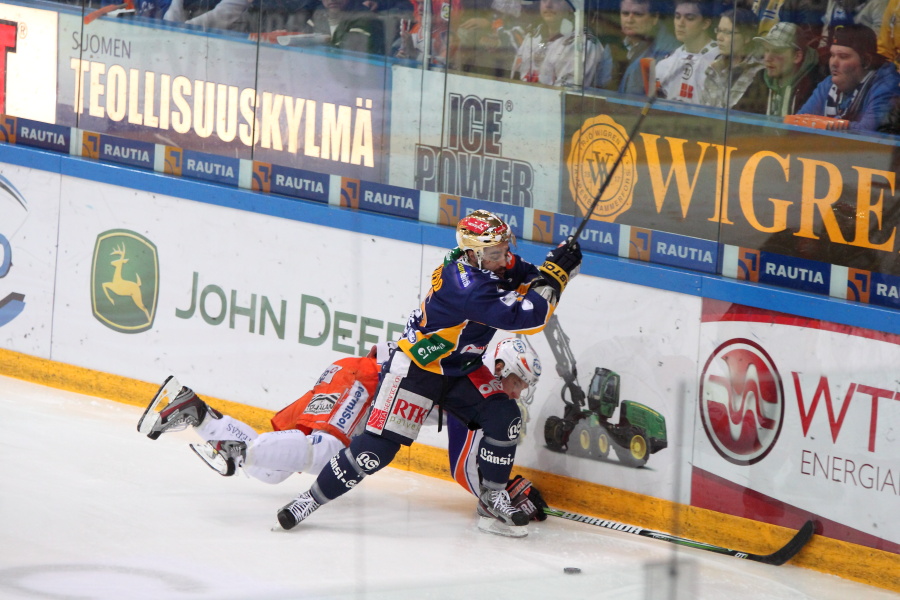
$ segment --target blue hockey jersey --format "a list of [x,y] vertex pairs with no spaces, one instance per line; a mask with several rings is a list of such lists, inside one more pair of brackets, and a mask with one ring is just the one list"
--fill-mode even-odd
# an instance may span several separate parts
[[421,368],[434,373],[452,376],[466,375],[482,366],[482,356],[498,328],[513,333],[533,334],[542,330],[553,313],[554,306],[526,285],[540,274],[537,267],[512,254],[510,262],[503,279],[488,271],[471,266],[464,257],[437,268],[432,275],[431,286],[421,306],[411,314],[402,338],[398,343],[399,348]]

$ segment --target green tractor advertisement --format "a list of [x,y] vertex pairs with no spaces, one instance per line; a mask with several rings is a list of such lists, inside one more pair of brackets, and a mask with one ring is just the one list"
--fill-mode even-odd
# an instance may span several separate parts
[[[619,400],[620,376],[607,368],[596,367],[586,394],[577,383],[577,370],[568,339],[554,314],[544,331],[556,360],[556,371],[564,381],[561,396],[564,405],[562,417],[550,415],[544,423],[544,435],[547,448],[553,451],[600,460],[607,460],[611,449],[622,464],[636,468],[645,465],[651,455],[667,447],[667,434],[665,416],[647,406],[631,400]],[[618,421],[613,420],[618,410]]]

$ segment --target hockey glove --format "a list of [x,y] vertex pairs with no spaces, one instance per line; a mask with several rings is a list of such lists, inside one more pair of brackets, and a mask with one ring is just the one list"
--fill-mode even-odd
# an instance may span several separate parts
[[524,513],[532,520],[536,520],[541,521],[546,520],[547,516],[543,509],[548,507],[548,506],[538,491],[530,480],[526,479],[517,474],[508,484],[506,488],[510,498],[511,504]]
[[569,281],[577,272],[582,260],[582,254],[579,243],[570,237],[547,254],[545,262],[539,268],[544,283],[555,290],[557,299],[565,288]]

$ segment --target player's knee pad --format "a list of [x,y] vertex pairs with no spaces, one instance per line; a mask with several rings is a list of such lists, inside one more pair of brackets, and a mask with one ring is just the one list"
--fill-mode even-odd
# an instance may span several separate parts
[[479,420],[485,436],[500,442],[510,441],[515,443],[519,436],[522,426],[522,416],[517,404],[514,400],[508,398],[503,400],[497,400],[490,402],[489,409],[484,411]]

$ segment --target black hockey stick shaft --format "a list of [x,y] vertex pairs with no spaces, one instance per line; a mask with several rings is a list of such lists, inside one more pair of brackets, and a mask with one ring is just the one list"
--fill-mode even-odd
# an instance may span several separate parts
[[679,545],[710,551],[715,553],[772,565],[781,565],[787,562],[799,552],[811,538],[815,529],[815,522],[811,520],[807,521],[794,536],[782,547],[769,555],[760,555],[727,548],[676,536],[666,533],[604,519],[587,516],[548,507],[543,510],[549,515],[597,526],[613,530],[668,542]]
[[642,109],[626,141],[602,184],[601,185],[590,207],[586,212],[583,219],[570,239],[570,244],[578,240],[580,234],[589,221],[596,207],[612,180],[617,170],[634,138],[642,125],[644,119],[649,112],[657,96],[654,94],[649,99]]

